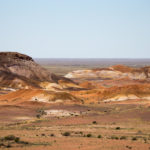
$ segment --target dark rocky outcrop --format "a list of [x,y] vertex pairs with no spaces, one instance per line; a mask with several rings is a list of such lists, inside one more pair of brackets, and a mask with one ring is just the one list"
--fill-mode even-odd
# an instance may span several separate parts
[[[16,87],[20,87],[19,83],[20,84],[22,85],[21,87],[25,85],[25,84],[34,86],[37,84],[35,83],[46,81],[54,83],[58,83],[58,80],[67,80],[71,81],[71,80],[60,77],[50,72],[46,69],[42,67],[38,64],[30,57],[26,55],[15,52],[0,52],[0,85],[10,85],[14,87],[14,86],[16,82]],[[37,86],[38,88],[38,83]]]

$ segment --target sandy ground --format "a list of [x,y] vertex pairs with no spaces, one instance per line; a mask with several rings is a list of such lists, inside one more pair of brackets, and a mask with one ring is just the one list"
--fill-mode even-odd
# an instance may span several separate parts
[[[8,141],[4,144],[8,143],[12,146],[9,149],[18,150],[71,150],[75,150],[79,149],[84,150],[125,150],[129,149],[138,150],[150,150],[150,108],[147,106],[139,104],[126,104],[122,103],[118,104],[114,103],[108,104],[103,103],[105,104],[93,105],[54,105],[38,107],[12,106],[0,105],[0,137],[2,138],[8,135],[14,135],[20,138],[20,140],[28,142],[28,144],[12,143],[12,141]],[[44,114],[37,118],[37,114],[42,113]],[[0,149],[8,149],[8,148],[1,146]],[[64,136],[67,131],[69,134],[68,136]],[[46,112],[48,113],[43,113],[43,111]],[[97,137],[100,135],[100,138]],[[120,137],[124,137],[123,139]]]

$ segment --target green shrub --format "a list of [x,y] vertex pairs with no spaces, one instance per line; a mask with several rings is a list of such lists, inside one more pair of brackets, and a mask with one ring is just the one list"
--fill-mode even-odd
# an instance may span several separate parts
[[66,136],[70,136],[70,132],[65,132],[61,135]]
[[120,140],[124,140],[128,138],[126,136],[122,136],[121,135]]
[[87,134],[87,137],[92,137],[92,134]]
[[134,141],[137,140],[137,137],[132,137],[133,142]]
[[121,128],[120,127],[116,127],[116,130],[120,130]]
[[42,132],[41,136],[45,136],[44,132],[43,134]]
[[81,132],[80,130],[80,134],[83,134],[82,130]]
[[12,147],[9,143],[5,146],[8,148]]
[[94,124],[97,124],[97,122],[95,121],[91,122]]
[[23,141],[19,141],[20,144],[29,144],[29,142]]
[[113,135],[112,137],[111,135],[111,139],[114,139],[118,140],[119,138],[118,137]]
[[15,141],[17,144],[20,140],[20,138],[18,137],[17,138],[16,136]]
[[5,136],[4,139],[10,141],[8,140],[12,141],[10,140],[15,140],[17,138],[13,135],[7,135],[9,136]]
[[0,143],[0,147],[5,146],[4,143]]
[[35,116],[39,119],[41,116],[42,115],[38,114]]
[[132,149],[132,147],[127,145],[126,148],[131,149]]
[[55,135],[53,133],[49,136],[54,137]]
[[145,136],[143,139],[146,144],[147,142],[147,138]]
[[102,138],[101,134],[100,136],[99,134],[97,138]]

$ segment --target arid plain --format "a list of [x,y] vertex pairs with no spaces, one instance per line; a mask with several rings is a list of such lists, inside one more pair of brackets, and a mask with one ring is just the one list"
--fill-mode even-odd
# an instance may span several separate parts
[[25,150],[75,150],[79,149],[84,150],[125,150],[129,149],[138,150],[150,150],[150,62],[147,60],[140,61],[127,60],[125,64],[118,61],[115,62],[106,60],[100,63],[94,62],[84,63],[82,60],[73,62],[71,61],[63,63],[58,61],[49,63],[48,61],[44,62],[44,60],[35,59],[35,61],[29,56],[18,53],[0,53],[0,110],[0,149]]

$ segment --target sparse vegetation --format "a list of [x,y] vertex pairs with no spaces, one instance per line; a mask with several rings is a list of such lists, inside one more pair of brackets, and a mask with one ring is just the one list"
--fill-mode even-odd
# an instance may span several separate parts
[[61,135],[66,136],[70,136],[70,132],[65,132]]
[[143,139],[146,144],[147,142],[147,138],[145,136]]
[[111,138],[112,139],[118,140],[119,138],[116,136],[112,135]]
[[44,132],[43,134],[42,132],[41,136],[45,136]]
[[17,144],[20,140],[20,138],[18,137],[17,138],[16,136],[15,141]]
[[92,134],[88,134],[85,136],[89,137],[92,137]]
[[81,136],[83,133],[81,130],[80,132]]
[[102,136],[100,135],[98,135],[97,138],[102,138]]
[[126,140],[128,138],[126,136],[122,136],[121,135],[120,140]]
[[91,122],[94,124],[97,124],[97,122],[95,121]]
[[137,139],[137,137],[132,137],[132,141],[136,141]]
[[7,135],[9,136],[5,136],[4,139],[4,140],[11,141],[17,139],[15,138],[18,138],[13,135]]
[[126,148],[131,149],[132,149],[132,147],[127,145]]
[[52,133],[52,134],[49,135],[52,137],[56,136]]
[[44,110],[43,108],[39,109],[37,111],[38,114],[36,116],[39,120],[42,116],[47,114]]
[[14,144],[29,144],[29,142],[24,141],[20,141],[20,138],[13,135],[10,135],[6,136],[0,139],[0,147],[4,147],[7,148],[13,147]]
[[39,120],[41,116],[42,115],[38,114],[36,116]]
[[116,127],[116,130],[120,130],[121,128],[120,127]]

